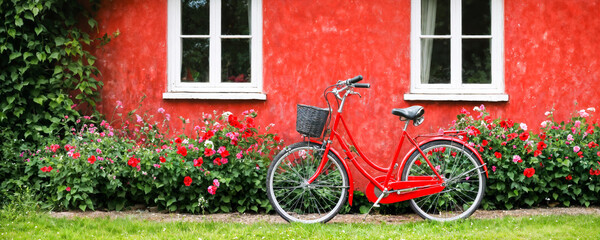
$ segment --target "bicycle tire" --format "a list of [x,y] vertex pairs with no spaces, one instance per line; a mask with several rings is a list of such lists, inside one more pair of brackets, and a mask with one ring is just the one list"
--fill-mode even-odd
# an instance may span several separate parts
[[[421,218],[437,221],[450,221],[467,218],[477,210],[485,194],[486,180],[486,176],[481,164],[473,152],[461,143],[445,140],[438,140],[424,144],[420,147],[432,164],[436,170],[446,180],[446,187],[441,192],[410,200],[410,206]],[[409,176],[436,176],[418,151],[415,151],[409,158],[403,171],[402,180],[407,180]]]
[[339,211],[347,199],[349,182],[347,173],[341,161],[332,153],[328,153],[328,160],[323,171],[313,183],[307,185],[307,180],[315,173],[322,158],[324,151],[321,145],[310,142],[298,142],[287,147],[274,157],[267,173],[267,193],[269,201],[278,214],[288,222],[317,223],[324,223],[332,219]]

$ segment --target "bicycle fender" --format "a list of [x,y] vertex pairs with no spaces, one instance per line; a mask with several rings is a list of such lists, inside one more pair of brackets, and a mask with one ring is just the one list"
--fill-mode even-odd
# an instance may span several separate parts
[[[348,194],[349,192],[348,198],[349,205],[352,206],[354,187],[354,183],[351,171],[346,162],[336,150],[330,147],[330,151],[339,159],[340,159],[345,169],[348,176],[349,185]],[[310,142],[322,145],[323,143],[319,141],[313,140],[311,138]]]
[[[473,152],[482,165],[486,174],[486,178],[489,178],[488,170],[486,165],[482,164],[485,164],[481,156],[477,150],[469,145],[469,144],[460,139],[452,137],[446,136],[436,136],[438,137],[433,137],[418,143],[418,146],[421,146],[430,142],[441,140],[445,140],[459,143],[463,145],[472,152]],[[403,165],[400,169],[404,169],[404,163],[409,160],[408,159],[417,149],[418,148],[414,147],[410,149],[410,151],[404,157],[402,160]]]

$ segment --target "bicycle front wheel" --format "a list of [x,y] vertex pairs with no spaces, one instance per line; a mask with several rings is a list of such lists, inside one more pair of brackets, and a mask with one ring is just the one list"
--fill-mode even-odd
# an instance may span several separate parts
[[289,222],[318,223],[325,223],[334,217],[344,204],[348,195],[348,189],[349,183],[346,171],[340,160],[333,154],[329,152],[324,169],[315,181],[309,184],[308,180],[316,172],[325,150],[318,144],[307,142],[300,142],[287,147],[274,158],[267,173],[267,192],[270,203],[279,215]]
[[[441,192],[410,200],[410,206],[418,215],[425,219],[440,221],[449,221],[466,218],[476,211],[482,200],[485,192],[486,180],[485,172],[482,165],[472,152],[465,146],[459,143],[445,140],[429,142],[420,147],[436,170],[441,177],[445,180],[446,186]],[[435,176],[434,172],[419,152],[415,151],[410,157],[405,166],[402,176],[402,180],[406,180],[411,176]]]

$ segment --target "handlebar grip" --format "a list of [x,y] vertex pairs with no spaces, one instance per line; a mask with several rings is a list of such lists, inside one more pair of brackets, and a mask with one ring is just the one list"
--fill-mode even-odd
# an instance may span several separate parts
[[362,75],[359,75],[357,76],[347,80],[348,85],[349,84],[351,84],[361,81],[363,79]]
[[357,83],[353,85],[354,87],[359,88],[370,88],[370,84],[366,83]]

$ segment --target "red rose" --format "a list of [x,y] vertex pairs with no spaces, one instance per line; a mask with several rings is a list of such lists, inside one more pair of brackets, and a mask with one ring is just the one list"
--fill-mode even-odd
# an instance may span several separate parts
[[535,173],[535,169],[533,168],[527,168],[525,169],[523,174],[528,178],[532,177]]
[[230,155],[228,151],[226,150],[224,151],[220,154],[223,158],[224,158]]
[[202,139],[207,140],[214,136],[214,132],[211,131],[207,131],[202,138]]
[[539,137],[541,140],[545,140],[546,138],[546,134],[545,133],[541,133],[540,132]]
[[188,176],[187,175],[184,179],[184,185],[186,186],[190,186],[192,182],[192,178]]
[[494,154],[496,158],[500,159],[501,157],[502,159],[502,154],[498,152],[495,152]]
[[418,166],[420,166],[422,164],[420,160],[418,160],[414,163]]
[[206,148],[204,152],[205,156],[206,156],[208,157],[213,155],[214,153],[215,155],[215,150],[214,150],[210,148]]
[[483,140],[481,145],[485,147],[486,146],[488,145],[488,141],[487,140]]
[[95,160],[96,162],[96,158],[93,154],[92,156],[88,158],[88,162],[91,164],[94,164]]
[[132,167],[137,167],[137,166],[140,162],[140,160],[135,158],[136,157],[131,157],[128,161],[128,165],[130,165]]
[[526,132],[522,132],[524,133],[520,134],[519,138],[523,141],[524,141],[528,140],[529,136],[530,135]]
[[576,154],[581,158],[583,158],[583,152],[581,151]]
[[203,165],[203,160],[200,156],[198,159],[193,160],[194,167],[201,167],[202,163]]
[[547,146],[548,145],[543,142],[538,142],[537,147],[538,150],[542,150],[546,148]]
[[166,162],[166,161],[165,157],[161,156],[162,157],[159,157],[160,162],[162,163]]
[[491,117],[491,116],[488,115],[484,117],[484,119],[488,124],[492,122],[493,121]]
[[568,181],[572,180],[572,176],[569,174],[566,178],[566,180],[570,180]]
[[534,153],[534,157],[536,157],[542,154],[543,153],[539,150],[535,150]]
[[186,155],[187,157],[187,150],[184,146],[180,146],[179,148],[178,146],[177,154],[179,154],[185,157]]
[[181,139],[177,137],[175,140],[175,143],[179,144],[183,142],[182,141]]

